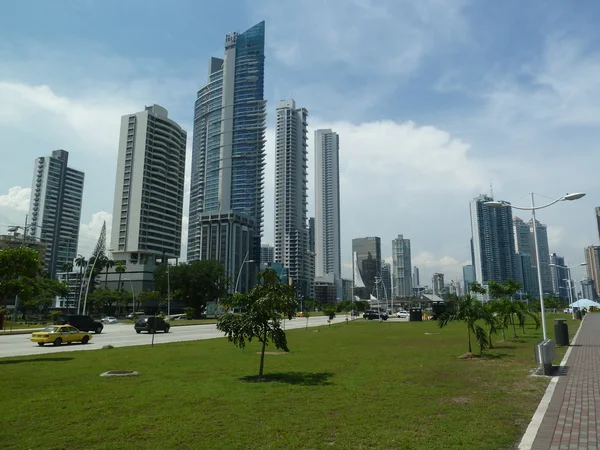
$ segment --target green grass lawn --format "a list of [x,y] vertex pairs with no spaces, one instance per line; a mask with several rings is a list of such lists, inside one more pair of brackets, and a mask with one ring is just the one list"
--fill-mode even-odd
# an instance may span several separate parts
[[[533,346],[542,333],[529,328],[525,336],[503,342],[495,336],[495,349],[485,352],[485,358],[470,360],[456,359],[466,351],[466,328],[460,323],[439,330],[436,322],[396,323],[361,320],[334,326],[287,331],[290,354],[266,355],[265,374],[269,381],[255,382],[259,363],[258,344],[241,351],[223,339],[93,351],[56,353],[48,355],[0,359],[3,381],[0,414],[2,448],[11,449],[137,449],[159,448],[168,449],[264,449],[375,448],[398,449],[512,449],[522,435],[548,383],[548,379],[529,376],[534,365]],[[99,377],[107,370],[137,370],[141,377]],[[553,336],[552,317],[548,316],[549,334]],[[571,336],[576,332],[575,324],[569,323]]]

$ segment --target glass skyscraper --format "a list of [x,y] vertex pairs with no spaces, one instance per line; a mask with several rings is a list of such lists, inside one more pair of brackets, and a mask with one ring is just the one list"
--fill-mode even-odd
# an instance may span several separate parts
[[264,98],[264,59],[265,23],[261,22],[241,34],[234,32],[226,35],[224,59],[210,58],[208,83],[199,90],[195,104],[188,246],[187,261],[217,259],[223,263],[231,279],[240,278],[240,291],[245,291],[257,270],[260,261],[261,235],[263,219],[263,204],[266,102]]

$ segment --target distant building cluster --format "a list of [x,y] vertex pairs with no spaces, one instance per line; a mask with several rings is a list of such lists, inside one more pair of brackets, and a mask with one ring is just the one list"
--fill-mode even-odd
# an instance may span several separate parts
[[[264,95],[265,63],[265,22],[261,22],[242,33],[226,33],[223,57],[210,57],[206,84],[197,91],[194,102],[188,230],[186,246],[187,261],[220,260],[231,282],[230,292],[247,292],[256,281],[258,272],[268,267],[276,271],[283,283],[293,285],[298,298],[326,303],[354,300],[406,299],[427,295],[431,298],[465,294],[474,282],[485,284],[512,279],[522,284],[520,295],[537,295],[540,283],[544,292],[564,296],[577,296],[565,258],[549,251],[546,225],[513,216],[510,203],[498,208],[485,207],[493,198],[483,194],[470,201],[471,243],[471,264],[463,267],[462,281],[447,280],[443,273],[434,273],[430,281],[423,282],[418,267],[412,265],[411,240],[399,233],[391,242],[391,258],[384,260],[380,236],[352,237],[352,278],[342,279],[340,192],[340,146],[343,138],[333,129],[317,129],[313,131],[314,161],[308,161],[309,110],[292,99],[282,99],[275,108],[274,235],[270,243],[263,242],[265,155],[267,105]],[[152,273],[159,264],[177,264],[181,257],[187,132],[173,120],[164,107],[154,104],[121,117],[112,221],[112,233],[108,250],[117,266],[127,266],[126,272],[110,266],[103,275],[104,286],[138,292],[153,289]],[[81,282],[81,263],[77,263],[84,181],[84,173],[69,167],[67,150],[58,150],[35,160],[30,211],[24,227],[12,227],[12,234],[0,237],[0,248],[24,244],[38,249],[47,274],[72,283]],[[600,246],[591,246],[585,249],[588,278],[581,282],[583,295],[595,298],[600,291]],[[314,198],[314,217],[308,217],[309,194]],[[600,238],[600,206],[595,212]],[[313,182],[314,192],[309,192],[309,173]],[[539,246],[533,245],[534,226]],[[537,280],[538,260],[542,283]],[[22,237],[16,230],[25,227]]]

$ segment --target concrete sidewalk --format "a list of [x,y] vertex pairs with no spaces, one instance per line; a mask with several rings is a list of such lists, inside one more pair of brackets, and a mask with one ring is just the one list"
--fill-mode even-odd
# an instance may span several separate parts
[[518,449],[529,450],[563,450],[600,449],[600,425],[597,421],[600,416],[600,314],[592,313],[585,316],[577,334],[566,354],[559,375],[553,377],[536,413],[521,442]]

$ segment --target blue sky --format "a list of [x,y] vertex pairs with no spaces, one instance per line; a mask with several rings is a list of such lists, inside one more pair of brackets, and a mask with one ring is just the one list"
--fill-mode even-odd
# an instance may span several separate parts
[[[310,134],[316,127],[332,127],[341,137],[343,271],[349,276],[351,238],[370,235],[381,236],[384,256],[391,256],[391,240],[399,233],[412,240],[413,261],[426,281],[435,270],[447,273],[447,279],[460,279],[460,266],[469,260],[469,200],[493,186],[494,196],[526,206],[528,192],[540,193],[539,201],[582,190],[589,194],[577,202],[557,205],[537,214],[549,226],[550,248],[575,265],[583,259],[583,246],[598,243],[592,208],[598,204],[598,144],[600,136],[600,57],[598,21],[600,10],[598,2],[425,0],[415,1],[327,0],[198,2],[64,0],[57,2],[14,0],[3,5],[0,28],[0,227],[25,221],[34,158],[61,147],[69,151],[72,165],[86,172],[80,252],[90,252],[102,221],[111,217],[120,116],[157,102],[191,133],[195,92],[206,80],[208,58],[222,55],[224,35],[230,31],[243,31],[262,19],[266,21],[267,33],[265,93],[271,126],[278,100],[291,97],[309,111]],[[273,242],[273,130],[270,126],[267,144],[265,242]],[[312,190],[314,171],[310,171],[308,188]]]

